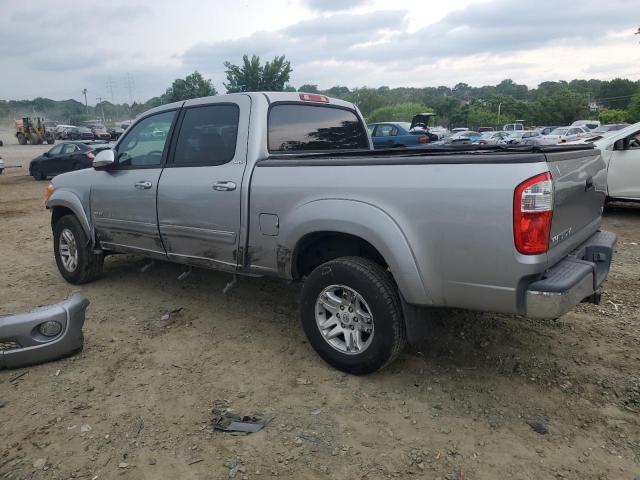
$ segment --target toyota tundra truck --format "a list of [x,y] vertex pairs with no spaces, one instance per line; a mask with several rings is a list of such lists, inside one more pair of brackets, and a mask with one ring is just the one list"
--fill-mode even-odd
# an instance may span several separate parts
[[234,275],[267,276],[303,282],[300,305],[302,326],[312,346],[331,366],[347,372],[364,375],[388,364],[410,343],[422,337],[433,307],[451,307],[543,318],[558,318],[583,300],[595,300],[609,271],[616,236],[600,229],[606,186],[606,168],[600,151],[590,146],[519,147],[488,147],[468,146],[374,151],[362,116],[354,104],[317,94],[260,92],[223,95],[177,102],[152,109],[138,117],[113,148],[99,152],[90,168],[60,175],[48,186],[46,206],[51,212],[55,260],[63,278],[74,285],[89,282],[100,275],[106,255],[132,253],[155,259],[228,272]]

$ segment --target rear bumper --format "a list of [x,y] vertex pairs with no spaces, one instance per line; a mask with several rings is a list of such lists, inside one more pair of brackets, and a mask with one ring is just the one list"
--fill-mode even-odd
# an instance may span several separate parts
[[543,318],[550,319],[557,318],[568,312],[578,303],[589,297],[594,297],[600,287],[608,275],[616,240],[615,234],[605,231],[599,231],[565,258],[546,271],[541,278],[536,280],[528,286],[525,297],[526,307],[526,316],[534,318]]
[[[90,301],[78,293],[66,300],[54,305],[38,308],[28,313],[4,316],[0,317],[0,368],[16,368],[48,361],[67,356],[83,348],[83,335],[82,330],[85,319],[85,311]],[[48,321],[58,322],[61,327],[60,333],[53,337],[46,337],[38,331],[38,325]]]

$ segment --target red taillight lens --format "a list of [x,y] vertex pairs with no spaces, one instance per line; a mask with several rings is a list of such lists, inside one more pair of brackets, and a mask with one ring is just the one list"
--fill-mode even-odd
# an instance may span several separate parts
[[92,160],[96,157],[95,156],[92,149],[91,151],[86,152],[86,157],[91,160]]
[[551,174],[547,172],[534,176],[517,186],[514,193],[514,239],[516,248],[521,254],[532,255],[545,253],[548,249],[553,210],[553,190]]
[[430,141],[428,136],[423,136],[419,137],[419,143],[428,143]]
[[316,94],[300,93],[299,96],[300,100],[305,101],[318,102],[325,103],[329,103],[329,100],[327,96]]

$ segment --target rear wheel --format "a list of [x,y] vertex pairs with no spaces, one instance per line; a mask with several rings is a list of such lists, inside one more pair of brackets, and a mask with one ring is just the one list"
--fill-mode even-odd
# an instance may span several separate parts
[[399,296],[391,275],[377,263],[361,257],[342,257],[320,265],[309,276],[303,285],[301,312],[303,327],[312,346],[325,361],[337,369],[354,374],[365,374],[374,372],[390,363],[399,355],[406,345],[406,338]]
[[101,274],[105,255],[94,253],[89,240],[77,218],[72,215],[67,215],[60,218],[54,227],[54,252],[57,266],[61,274],[66,281],[73,284],[80,284],[87,283],[95,279]]

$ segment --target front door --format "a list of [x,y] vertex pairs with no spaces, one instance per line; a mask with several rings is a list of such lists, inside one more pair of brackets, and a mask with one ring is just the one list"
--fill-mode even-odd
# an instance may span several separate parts
[[241,209],[241,186],[246,163],[248,129],[251,104],[250,97],[242,96],[212,104],[210,99],[187,101],[184,106],[172,152],[160,179],[158,189],[158,219],[161,236],[169,258],[174,261],[224,270],[234,270],[238,261],[236,251],[239,240]]
[[169,133],[177,115],[177,111],[173,110],[150,115],[134,124],[118,144],[115,150],[116,163],[113,168],[96,172],[91,192],[91,213],[99,242],[107,250],[143,253],[147,255],[165,257],[165,252],[159,235],[156,212],[156,200],[157,186],[163,163],[167,154]]
[[610,197],[640,199],[640,132],[637,132],[618,144],[622,143],[623,149],[613,151],[610,159],[608,171],[608,193]]

